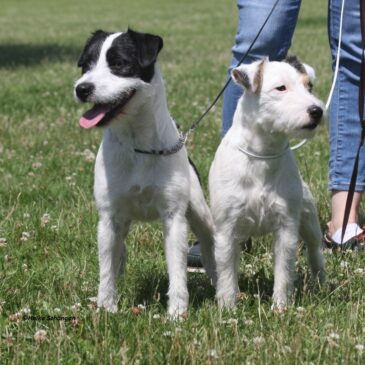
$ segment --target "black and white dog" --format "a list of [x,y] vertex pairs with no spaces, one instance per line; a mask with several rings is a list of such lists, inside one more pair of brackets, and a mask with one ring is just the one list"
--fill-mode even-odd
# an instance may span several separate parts
[[74,93],[77,101],[95,104],[80,118],[80,125],[84,128],[99,126],[107,127],[96,159],[94,191],[99,216],[98,237],[100,276],[98,295],[98,304],[113,312],[117,310],[116,278],[124,270],[126,255],[125,240],[132,220],[148,221],[160,218],[163,224],[165,247],[170,285],[168,294],[169,298],[168,312],[173,318],[187,311],[188,302],[187,279],[187,219],[202,245],[203,263],[210,278],[215,282],[215,273],[212,217],[203,195],[197,175],[189,162],[185,146],[169,155],[154,155],[141,153],[137,150],[171,150],[179,142],[179,133],[167,107],[164,84],[156,59],[164,43],[159,36],[136,32],[129,29],[126,33],[109,33],[99,30],[92,34],[85,46],[78,64],[82,69],[82,76],[75,84]]

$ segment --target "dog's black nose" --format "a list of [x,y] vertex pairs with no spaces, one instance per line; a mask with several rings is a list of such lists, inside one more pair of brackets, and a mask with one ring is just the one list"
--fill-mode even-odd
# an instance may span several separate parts
[[308,114],[309,114],[312,121],[318,123],[322,117],[323,115],[323,109],[320,107],[316,105],[311,105],[307,110]]
[[82,83],[80,83],[76,88],[76,94],[78,98],[82,101],[87,101],[87,98],[93,93],[94,89],[94,84],[86,82]]

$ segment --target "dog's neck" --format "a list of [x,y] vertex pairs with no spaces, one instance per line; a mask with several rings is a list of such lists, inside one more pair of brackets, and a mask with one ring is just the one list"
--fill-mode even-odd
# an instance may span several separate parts
[[135,110],[134,114],[123,115],[123,119],[112,123],[108,132],[122,144],[126,147],[131,149],[150,150],[157,150],[169,148],[177,142],[179,135],[176,127],[172,119],[168,110],[164,83],[158,66],[156,63],[154,76],[151,82],[154,91],[152,95],[148,95],[142,106]]
[[269,133],[263,130],[259,124],[252,121],[259,119],[256,108],[252,108],[252,103],[256,100],[249,100],[249,98],[242,96],[238,102],[236,111],[234,115],[232,126],[229,132],[230,134],[230,140],[234,145],[243,150],[248,151],[253,154],[259,156],[276,156],[280,157],[288,148],[288,139],[286,135],[282,133]]

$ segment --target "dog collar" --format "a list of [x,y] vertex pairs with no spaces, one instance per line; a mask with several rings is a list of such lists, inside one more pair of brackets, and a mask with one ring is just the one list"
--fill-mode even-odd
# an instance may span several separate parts
[[242,148],[243,147],[238,147],[239,150],[248,156],[253,158],[265,160],[268,159],[276,159],[284,155],[289,149],[289,144],[287,144],[283,151],[279,152],[281,153],[270,155],[259,155],[251,152],[246,149]]
[[168,156],[176,153],[181,150],[184,146],[188,135],[186,132],[186,134],[180,133],[179,136],[178,141],[171,147],[167,149],[155,150],[154,149],[150,150],[143,150],[135,148],[134,151],[137,153],[153,155],[162,156]]

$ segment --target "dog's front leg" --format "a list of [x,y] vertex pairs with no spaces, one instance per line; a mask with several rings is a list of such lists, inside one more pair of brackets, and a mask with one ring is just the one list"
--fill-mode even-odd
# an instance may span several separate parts
[[295,269],[296,256],[298,245],[298,235],[297,228],[294,223],[292,228],[292,226],[281,227],[275,234],[274,251],[274,281],[273,304],[272,308],[274,311],[281,312],[285,310],[291,299],[293,292],[293,288]]
[[236,302],[238,292],[239,294],[238,277],[240,254],[239,240],[234,237],[232,227],[224,226],[226,227],[218,227],[215,236],[215,256],[217,271],[217,287],[216,298],[220,307],[233,307]]
[[188,249],[187,240],[187,222],[185,216],[185,212],[170,212],[163,217],[164,235],[164,245],[169,278],[169,286],[168,297],[169,295],[168,312],[172,318],[177,318],[182,315],[187,311],[189,297],[187,287],[187,253]]
[[128,232],[130,222],[125,220],[118,220],[114,217],[107,214],[101,214],[98,225],[98,240],[99,266],[100,278],[97,303],[99,307],[103,307],[112,312],[117,312],[117,295],[116,282],[118,275],[124,271],[126,256],[126,248],[124,242]]

